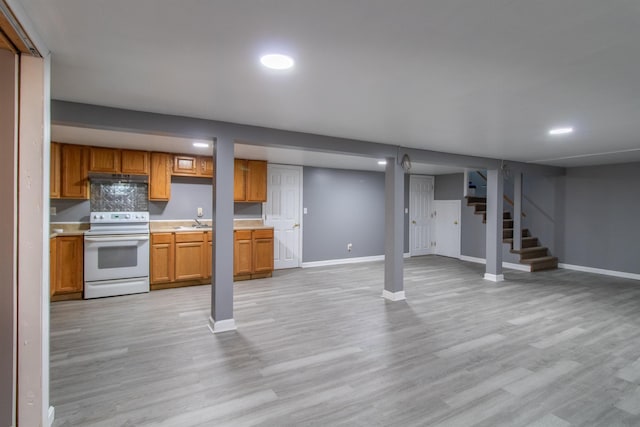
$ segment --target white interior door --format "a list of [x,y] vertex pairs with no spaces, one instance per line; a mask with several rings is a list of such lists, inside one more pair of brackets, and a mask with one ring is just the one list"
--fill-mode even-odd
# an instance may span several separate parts
[[410,255],[413,256],[427,255],[432,253],[432,244],[431,233],[432,223],[431,219],[433,196],[433,177],[416,175],[410,175],[410,205],[409,209],[410,233]]
[[268,163],[268,184],[267,188],[268,194],[267,201],[264,206],[265,225],[274,226],[274,269],[283,269],[300,267],[301,259],[301,220],[302,168],[298,166],[278,165]]
[[460,230],[461,204],[460,200],[452,200],[444,201],[434,200],[435,220],[435,234],[434,239],[435,243],[435,253],[439,255],[457,258],[460,258]]

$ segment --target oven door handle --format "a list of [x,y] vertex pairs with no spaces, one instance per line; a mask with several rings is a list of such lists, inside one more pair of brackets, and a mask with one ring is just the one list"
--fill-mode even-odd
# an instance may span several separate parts
[[148,241],[150,236],[133,236],[111,237],[89,237],[85,236],[85,241],[94,242],[102,242],[107,243],[105,242],[124,241]]

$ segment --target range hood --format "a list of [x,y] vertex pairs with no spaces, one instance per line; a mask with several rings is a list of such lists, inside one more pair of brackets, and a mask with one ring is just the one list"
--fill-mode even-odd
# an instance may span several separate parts
[[117,174],[107,173],[103,173],[89,172],[89,180],[93,183],[148,183],[148,176],[144,175]]

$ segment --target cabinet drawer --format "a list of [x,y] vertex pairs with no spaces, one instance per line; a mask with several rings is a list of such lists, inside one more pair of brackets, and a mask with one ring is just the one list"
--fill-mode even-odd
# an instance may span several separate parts
[[250,240],[251,236],[252,230],[236,230],[235,232],[234,230],[234,235],[235,239],[240,240]]
[[152,244],[169,244],[173,242],[173,234],[171,233],[152,233],[151,236],[151,240]]
[[253,238],[257,239],[268,238],[273,238],[274,234],[273,229],[260,229],[258,230],[254,230],[253,233]]
[[204,232],[180,232],[175,234],[175,243],[192,242],[204,242]]

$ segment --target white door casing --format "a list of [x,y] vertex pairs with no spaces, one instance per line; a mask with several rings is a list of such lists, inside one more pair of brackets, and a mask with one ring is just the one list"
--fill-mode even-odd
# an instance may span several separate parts
[[268,183],[267,187],[268,195],[263,211],[265,225],[274,226],[274,269],[296,268],[301,266],[302,244],[302,223],[301,219],[302,185],[302,167],[298,166],[280,165],[268,163]]
[[435,222],[434,232],[435,250],[435,254],[449,257],[460,258],[460,240],[461,236],[460,232],[461,204],[460,200],[445,200],[447,201],[434,200]]
[[425,255],[433,253],[431,233],[432,225],[432,215],[434,178],[429,176],[410,175],[410,200],[409,213],[410,241],[410,256],[416,256]]

